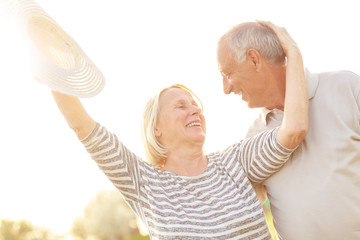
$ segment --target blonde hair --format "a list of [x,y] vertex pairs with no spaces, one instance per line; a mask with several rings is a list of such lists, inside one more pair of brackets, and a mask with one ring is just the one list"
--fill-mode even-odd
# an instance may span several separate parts
[[222,36],[218,42],[218,52],[225,49],[228,51],[227,54],[230,58],[235,60],[239,64],[243,63],[246,59],[246,54],[249,49],[254,49],[258,51],[265,59],[272,63],[278,63],[284,61],[285,55],[283,49],[277,36],[273,30],[269,27],[260,23],[254,22],[245,22],[235,26]]
[[142,135],[145,151],[146,156],[150,162],[156,166],[161,167],[163,166],[166,160],[166,155],[167,151],[166,147],[161,144],[156,137],[155,133],[155,129],[157,124],[160,113],[160,98],[163,93],[168,90],[172,88],[179,88],[184,90],[188,92],[194,99],[198,103],[202,111],[203,109],[202,103],[199,98],[187,87],[183,85],[179,84],[175,84],[163,89],[156,95],[149,99],[145,106],[142,121]]

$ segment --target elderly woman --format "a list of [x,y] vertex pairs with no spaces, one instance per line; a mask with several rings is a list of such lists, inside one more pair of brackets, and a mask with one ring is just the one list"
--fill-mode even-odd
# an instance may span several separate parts
[[144,161],[130,151],[118,140],[117,136],[95,121],[88,115],[78,99],[53,91],[54,98],[68,123],[101,169],[120,192],[132,209],[148,228],[151,239],[272,239],[261,206],[252,185],[263,181],[279,169],[288,159],[293,151],[303,140],[307,132],[308,105],[303,64],[301,55],[297,47],[285,30],[268,23],[264,23],[274,30],[278,36],[288,60],[285,108],[283,124],[279,127],[259,134],[252,138],[243,140],[222,151],[205,154],[203,148],[206,133],[205,120],[199,99],[187,87],[180,85],[174,85],[163,90],[148,102],[144,114],[143,129],[146,152],[150,162]]

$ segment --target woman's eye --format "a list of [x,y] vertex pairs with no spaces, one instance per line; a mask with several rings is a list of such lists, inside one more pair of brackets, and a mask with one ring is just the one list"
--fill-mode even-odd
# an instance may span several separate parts
[[189,107],[189,105],[187,104],[179,104],[175,107],[182,109],[185,109]]

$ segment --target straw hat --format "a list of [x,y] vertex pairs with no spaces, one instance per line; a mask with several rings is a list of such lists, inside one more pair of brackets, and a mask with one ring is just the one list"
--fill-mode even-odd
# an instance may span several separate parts
[[32,0],[8,0],[13,4],[8,4],[7,9],[11,11],[12,16],[28,41],[32,66],[33,75],[36,80],[47,85],[52,89],[66,94],[78,97],[92,97],[96,95],[103,89],[105,82],[104,76],[76,42],[36,3]]

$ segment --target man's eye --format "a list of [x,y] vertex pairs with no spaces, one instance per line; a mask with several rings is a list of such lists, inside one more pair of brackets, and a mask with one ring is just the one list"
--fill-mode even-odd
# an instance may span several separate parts
[[228,73],[222,72],[222,75],[227,78],[230,78],[230,73]]

